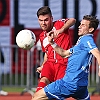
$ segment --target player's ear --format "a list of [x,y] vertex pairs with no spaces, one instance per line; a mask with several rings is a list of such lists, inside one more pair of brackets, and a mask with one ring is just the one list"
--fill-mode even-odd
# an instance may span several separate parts
[[94,31],[94,28],[89,28],[89,31],[90,33]]
[[53,16],[51,16],[51,20],[53,21]]

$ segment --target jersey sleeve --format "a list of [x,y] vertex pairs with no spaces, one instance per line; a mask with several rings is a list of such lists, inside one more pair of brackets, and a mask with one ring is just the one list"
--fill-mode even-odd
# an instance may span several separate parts
[[79,51],[82,50],[80,51],[84,50],[90,53],[91,51],[92,50],[96,48],[97,48],[97,47],[93,39],[94,38],[89,37],[85,38],[87,37],[83,38],[80,40],[79,39],[79,43],[78,43],[74,46],[71,48],[70,47],[70,52],[71,54],[75,52],[73,51],[77,51],[75,50]]
[[70,48],[70,54],[74,53],[73,52],[73,48],[74,47]]

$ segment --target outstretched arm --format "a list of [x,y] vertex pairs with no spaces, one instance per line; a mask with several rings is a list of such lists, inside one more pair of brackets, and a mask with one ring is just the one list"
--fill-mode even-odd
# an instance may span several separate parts
[[70,28],[72,26],[76,23],[76,19],[72,18],[69,18],[68,21],[66,21],[64,25],[61,29],[61,33],[65,31],[66,31],[66,29]]
[[99,67],[99,71],[98,75],[100,76],[100,51],[96,48],[97,49],[94,49],[90,52],[96,57]]
[[44,60],[41,66],[37,68],[36,72],[41,73],[42,67],[43,69],[43,65],[47,60],[47,54],[45,52],[44,59]]
[[62,33],[72,26],[76,23],[76,19],[72,18],[69,18],[62,27],[63,28],[61,28],[58,30],[53,30],[54,32],[55,37],[57,37],[58,34]]
[[61,56],[65,58],[70,56],[71,52],[70,54],[70,50],[65,50],[60,47],[53,41],[54,37],[54,33],[53,32],[49,32],[48,35],[48,40],[51,45],[57,53]]

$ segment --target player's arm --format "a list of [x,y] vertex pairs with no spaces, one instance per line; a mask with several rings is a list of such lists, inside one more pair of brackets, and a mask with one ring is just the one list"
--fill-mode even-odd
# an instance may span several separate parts
[[62,33],[65,32],[65,31],[76,23],[76,19],[72,18],[69,18],[69,19],[65,21],[64,25],[58,30],[54,30],[54,35],[57,36],[57,35]]
[[43,67],[43,65],[47,60],[47,54],[45,52],[44,56],[44,60],[41,66],[37,68],[37,71],[36,72],[40,73]]
[[63,27],[60,29],[60,33],[61,33],[65,31],[76,23],[76,19],[72,18],[69,18],[65,23]]
[[67,30],[67,29],[75,24],[76,20],[77,19],[71,18],[70,18],[66,21],[65,22],[65,23],[61,28],[57,30],[53,30],[54,34],[54,37],[57,37],[57,35],[62,33]]
[[47,54],[45,52],[44,56],[44,60],[42,64],[43,65],[47,60]]
[[52,33],[49,32],[48,35],[48,40],[51,45],[57,53],[61,56],[65,58],[70,56],[71,53],[70,50],[65,50],[60,47],[55,43],[53,39],[54,39],[54,33],[50,32]]
[[98,73],[100,77],[100,52],[97,48],[92,50],[91,51],[91,52],[94,56],[94,58],[95,56],[98,63],[99,67],[99,73]]
[[66,58],[70,56],[71,54],[70,49],[68,50],[64,50],[64,49],[60,47],[54,42],[52,45],[51,43],[51,45],[58,54],[64,58]]

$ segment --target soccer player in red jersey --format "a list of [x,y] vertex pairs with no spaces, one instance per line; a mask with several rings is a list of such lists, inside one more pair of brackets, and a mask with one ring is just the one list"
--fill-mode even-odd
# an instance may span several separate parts
[[72,43],[70,39],[69,28],[70,27],[75,24],[76,20],[73,18],[61,19],[54,22],[53,23],[53,18],[52,13],[49,7],[47,6],[45,6],[40,8],[39,9],[37,12],[38,21],[40,25],[40,26],[43,31],[40,35],[40,39],[43,52],[45,52],[44,59],[44,60],[41,66],[37,68],[37,72],[39,72],[41,76],[40,80],[37,87],[36,92],[41,89],[45,86],[52,82],[56,81],[58,79],[62,78],[64,76],[67,62],[68,59],[67,58],[63,58],[56,53],[55,50],[54,51],[52,47],[49,43],[48,40],[47,33],[52,31],[53,29],[55,37],[54,40],[59,46],[66,50],[70,48],[72,45]]

